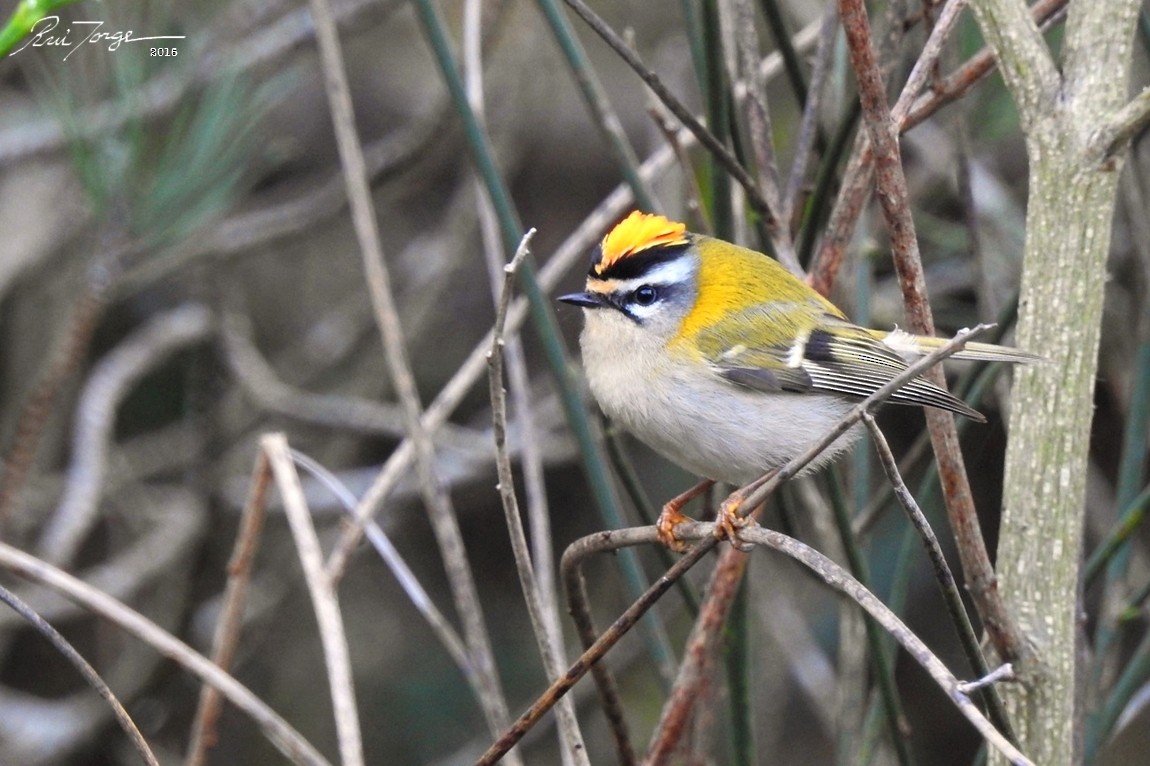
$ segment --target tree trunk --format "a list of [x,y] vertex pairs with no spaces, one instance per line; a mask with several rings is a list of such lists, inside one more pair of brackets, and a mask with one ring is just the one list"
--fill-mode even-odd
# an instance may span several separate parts
[[1083,170],[1078,155],[1057,146],[1031,149],[1030,195],[1025,276],[1022,283],[1018,346],[1047,355],[1050,363],[1034,366],[1015,377],[997,570],[1006,603],[1018,619],[1032,651],[1021,665],[1023,685],[1007,685],[1002,691],[1025,753],[1040,764],[1076,763],[1080,749],[1080,719],[1075,686],[1079,606],[1078,587],[1083,511],[1095,374],[1105,275],[1117,173]]
[[1001,65],[1004,77],[1019,109],[1030,161],[1027,235],[1017,340],[1019,347],[1045,356],[1050,362],[1031,366],[1017,373],[1011,414],[997,570],[1002,594],[1026,634],[1028,649],[1018,667],[1023,682],[1001,688],[1023,752],[1043,766],[1078,763],[1081,752],[1082,714],[1076,680],[1080,630],[1079,573],[1089,441],[1105,276],[1120,163],[1097,152],[1097,129],[1110,121],[1126,99],[1136,0],[1101,3],[1078,0],[1070,4],[1061,66],[1057,68],[1022,3],[1009,0],[972,0],[972,8]]

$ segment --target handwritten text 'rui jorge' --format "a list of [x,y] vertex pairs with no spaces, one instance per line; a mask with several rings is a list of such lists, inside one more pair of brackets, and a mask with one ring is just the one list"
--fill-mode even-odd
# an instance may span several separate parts
[[60,30],[60,16],[47,16],[34,23],[25,44],[8,55],[14,55],[28,48],[47,48],[68,49],[62,60],[66,60],[75,52],[86,45],[106,45],[107,50],[114,52],[123,44],[159,40],[184,40],[185,36],[175,35],[136,37],[132,30],[104,31],[105,21],[71,21],[70,25]]

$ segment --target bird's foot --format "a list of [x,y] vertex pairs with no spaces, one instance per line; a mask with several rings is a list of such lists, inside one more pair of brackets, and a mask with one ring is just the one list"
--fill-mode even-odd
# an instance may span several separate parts
[[740,493],[736,493],[723,503],[717,515],[714,534],[719,540],[727,539],[735,549],[745,552],[752,551],[755,545],[741,541],[740,533],[744,529],[750,527],[757,526],[757,522],[753,517],[740,514],[739,510],[743,499]]
[[715,483],[710,480],[703,480],[691,488],[667,502],[663,507],[656,523],[657,532],[659,541],[672,551],[683,553],[688,546],[675,535],[675,527],[681,523],[693,520],[682,513],[682,508],[690,501],[711,487]]

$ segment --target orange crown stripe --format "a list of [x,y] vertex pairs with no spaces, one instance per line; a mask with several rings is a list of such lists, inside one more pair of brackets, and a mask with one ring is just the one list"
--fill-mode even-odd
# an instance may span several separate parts
[[601,257],[594,267],[595,273],[600,274],[618,261],[650,248],[660,246],[684,244],[688,242],[685,224],[672,221],[662,216],[635,211],[615,226],[603,239],[601,245]]

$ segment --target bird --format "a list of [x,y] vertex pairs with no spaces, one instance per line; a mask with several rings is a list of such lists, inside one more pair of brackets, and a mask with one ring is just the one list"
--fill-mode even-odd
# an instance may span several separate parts
[[[560,296],[557,300],[582,308],[581,355],[590,391],[604,413],[662,456],[704,480],[664,505],[657,524],[660,540],[673,550],[685,550],[673,527],[687,518],[680,509],[717,480],[742,487],[788,463],[828,431],[860,400],[876,391],[913,362],[946,342],[942,339],[914,335],[902,330],[878,331],[853,324],[840,309],[766,254],[688,230],[686,225],[660,215],[634,211],[611,229],[594,249],[584,291]],[[944,409],[983,423],[986,419],[968,404],[919,376],[888,397],[891,403]],[[1028,364],[1042,357],[999,345],[970,342],[954,358]],[[837,439],[802,471],[808,474],[841,455],[858,437],[862,429],[857,425]],[[735,506],[724,503],[715,533],[736,543],[737,529],[748,522]]]

